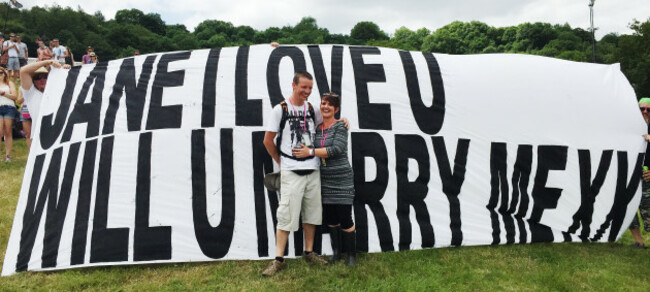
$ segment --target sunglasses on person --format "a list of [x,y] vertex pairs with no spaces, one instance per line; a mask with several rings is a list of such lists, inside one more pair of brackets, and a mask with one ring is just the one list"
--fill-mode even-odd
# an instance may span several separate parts
[[339,95],[333,92],[328,92],[330,93],[323,94],[322,97],[328,96],[335,97],[339,97]]
[[650,107],[640,107],[641,112],[647,111],[650,112]]
[[39,75],[34,77],[32,77],[34,78],[31,80],[36,81],[43,79],[47,79],[47,75]]

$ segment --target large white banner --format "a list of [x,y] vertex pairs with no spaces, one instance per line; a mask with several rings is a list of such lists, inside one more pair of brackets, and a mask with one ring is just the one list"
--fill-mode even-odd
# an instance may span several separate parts
[[[267,259],[274,256],[274,228],[278,194],[265,190],[262,177],[276,168],[262,144],[264,117],[276,103],[290,96],[293,73],[304,69],[314,74],[314,91],[309,100],[318,108],[320,94],[331,91],[342,93],[341,115],[350,121],[349,155],[353,167],[356,191],[354,217],[358,232],[358,249],[373,252],[456,246],[565,241],[601,242],[617,240],[627,227],[639,204],[641,166],[646,144],[641,136],[647,131],[631,87],[617,65],[595,65],[535,56],[503,54],[459,56],[402,51],[377,47],[313,45],[271,47],[262,45],[153,54],[51,72],[34,136],[1,275],[28,270],[45,270],[104,265],[200,261],[223,259]],[[287,256],[302,254],[302,231],[291,235]],[[316,249],[329,254],[329,235],[318,233]]]

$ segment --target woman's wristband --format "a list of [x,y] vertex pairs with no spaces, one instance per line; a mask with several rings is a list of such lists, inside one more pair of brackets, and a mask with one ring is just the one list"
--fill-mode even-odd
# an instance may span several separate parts
[[311,148],[309,150],[309,156],[314,156],[314,150],[315,149]]

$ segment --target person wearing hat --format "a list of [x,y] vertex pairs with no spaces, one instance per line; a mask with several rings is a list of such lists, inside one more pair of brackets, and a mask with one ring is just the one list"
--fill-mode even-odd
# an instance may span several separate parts
[[[650,155],[646,155],[643,166],[642,195],[639,207],[639,212],[643,221],[644,228],[646,232],[650,232],[650,172],[647,167],[650,167]],[[633,247],[645,249],[643,238],[641,235],[640,224],[637,214],[635,212],[634,218],[629,228],[635,240]],[[650,97],[644,97],[639,100],[639,107],[646,124],[650,123]],[[650,135],[644,134],[645,141],[650,142]],[[650,147],[646,150],[646,154],[649,153]]]
[[[49,72],[48,68],[51,66],[56,68],[60,68],[63,66],[56,60],[46,60],[32,63],[25,66],[20,70],[21,82],[21,91],[25,104],[29,105],[29,110],[31,117],[33,120],[33,127],[36,128],[39,120],[40,107]],[[67,64],[65,68],[70,68]]]
[[89,56],[90,56],[90,64],[94,64],[98,62],[98,60],[97,56],[95,52],[91,52]]
[[4,68],[0,68],[0,136],[4,136],[5,148],[5,162],[11,162],[11,153],[13,141],[12,127],[16,112],[15,101],[17,97],[15,91],[14,83],[10,81],[7,70]]

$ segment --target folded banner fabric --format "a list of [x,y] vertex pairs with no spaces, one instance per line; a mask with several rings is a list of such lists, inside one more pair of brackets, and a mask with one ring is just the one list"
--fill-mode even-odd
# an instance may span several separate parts
[[[646,145],[641,135],[647,131],[632,88],[617,65],[602,65],[572,62],[538,56],[503,54],[453,56],[374,47],[329,45],[268,46],[258,45],[144,55],[63,70],[52,70],[38,116],[34,118],[34,141],[28,160],[1,275],[30,270],[49,270],[88,266],[245,259],[267,259],[274,256],[274,226],[279,194],[263,188],[264,175],[278,170],[263,146],[264,122],[272,107],[291,95],[293,72],[306,70],[314,75],[314,88],[309,100],[318,111],[321,95],[332,90],[342,96],[341,115],[351,123],[348,151],[354,172],[356,194],[353,212],[358,232],[357,245],[360,251],[374,252],[457,246],[544,242],[602,242],[618,240],[630,222],[639,204],[641,168]],[[301,255],[303,246],[300,230],[290,235],[288,256]],[[315,250],[329,254],[329,235],[318,233]]]

